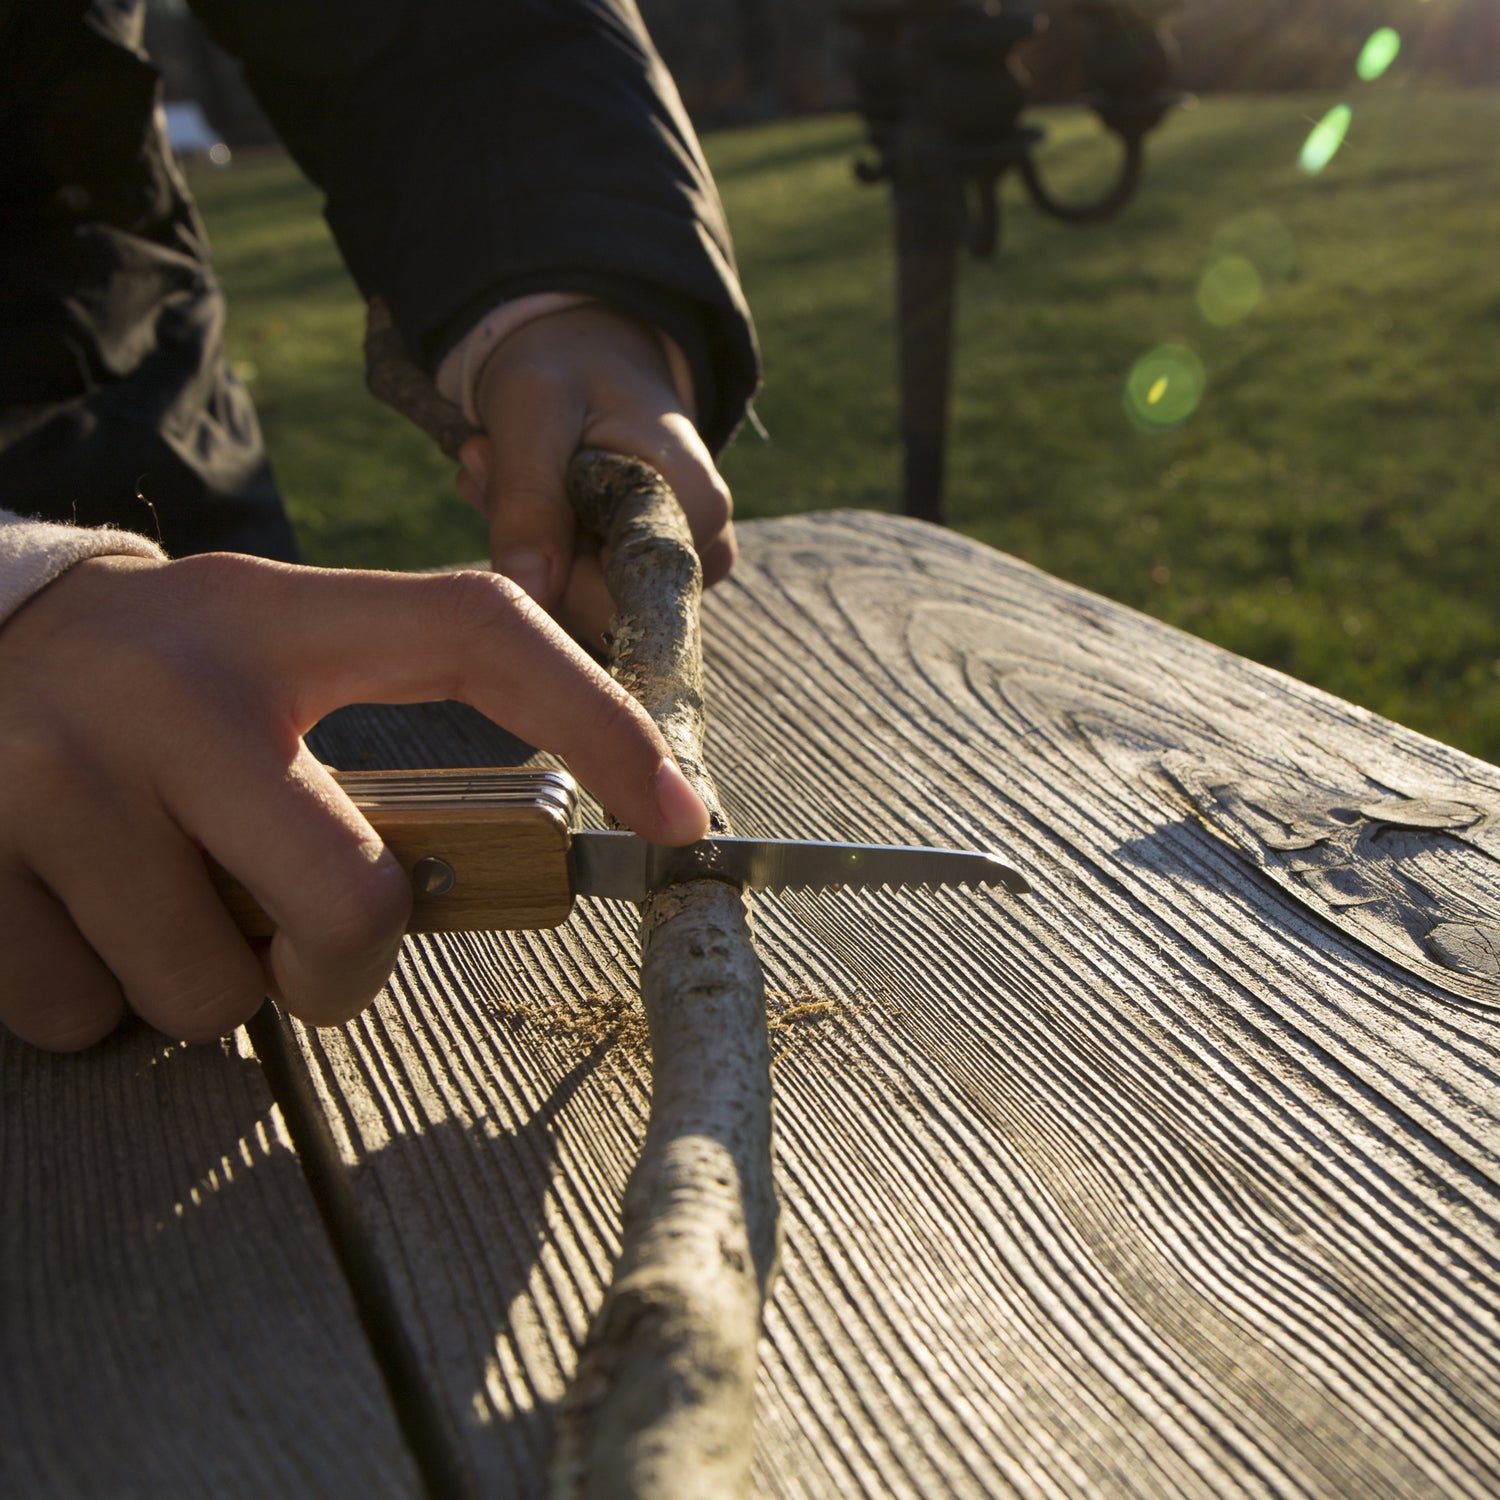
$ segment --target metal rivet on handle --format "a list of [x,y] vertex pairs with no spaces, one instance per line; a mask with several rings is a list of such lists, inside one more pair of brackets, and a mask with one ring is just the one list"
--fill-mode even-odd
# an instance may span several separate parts
[[454,869],[445,861],[436,857],[424,857],[413,866],[411,877],[416,894],[433,897],[442,896],[452,890],[456,879]]

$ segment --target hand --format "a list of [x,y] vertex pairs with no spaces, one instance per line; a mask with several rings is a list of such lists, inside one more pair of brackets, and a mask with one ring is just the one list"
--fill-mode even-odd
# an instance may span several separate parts
[[[128,1007],[165,1033],[194,1042],[220,1037],[253,1014],[268,991],[313,1025],[345,1021],[377,995],[393,964],[410,904],[409,883],[392,855],[302,740],[303,732],[332,709],[356,701],[395,703],[454,698],[471,704],[539,747],[558,752],[613,813],[657,843],[687,843],[705,834],[708,816],[644,712],[507,579],[481,572],[428,576],[316,570],[221,554],[167,563],[112,556],[83,561],[32,598],[0,632],[0,1021],[25,1040],[56,1050],[78,1049],[108,1034]],[[207,878],[206,853],[249,889],[280,929],[260,952],[238,932]]]
[[591,446],[641,458],[662,473],[681,503],[702,561],[706,587],[728,576],[736,556],[731,497],[676,390],[661,343],[653,332],[600,304],[590,303],[539,317],[508,335],[483,365],[476,400],[486,433],[469,439],[460,451],[459,493],[488,518],[493,564],[584,642],[597,646],[613,611],[599,558],[577,532],[564,486],[566,466],[578,447]]

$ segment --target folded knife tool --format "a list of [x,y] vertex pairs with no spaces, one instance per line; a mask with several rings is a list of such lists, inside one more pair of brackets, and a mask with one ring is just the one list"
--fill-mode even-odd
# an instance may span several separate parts
[[[462,931],[552,927],[567,919],[577,895],[643,902],[650,893],[687,880],[711,878],[754,890],[771,891],[825,887],[1001,885],[1015,895],[1030,890],[1024,876],[988,853],[924,847],[713,836],[682,848],[655,846],[628,832],[577,829],[578,789],[571,775],[551,769],[505,768],[474,770],[340,772],[336,778],[410,875],[414,896],[410,931]],[[275,926],[244,888],[216,869],[215,882],[241,929],[252,937],[270,935]]]

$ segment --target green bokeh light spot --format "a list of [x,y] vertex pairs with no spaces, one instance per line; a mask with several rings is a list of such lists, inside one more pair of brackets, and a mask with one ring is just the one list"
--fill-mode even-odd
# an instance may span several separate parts
[[1206,385],[1206,372],[1201,359],[1192,349],[1180,344],[1163,344],[1136,360],[1127,379],[1123,403],[1128,417],[1137,429],[1144,432],[1165,432],[1179,425],[1189,417],[1199,404]]
[[1310,133],[1301,150],[1299,164],[1302,170],[1311,175],[1319,173],[1327,166],[1344,142],[1352,116],[1352,109],[1346,104],[1339,104],[1327,112]]
[[1384,74],[1395,60],[1400,50],[1401,44],[1399,33],[1391,27],[1381,27],[1370,36],[1362,49],[1356,64],[1356,71],[1360,79],[1367,82],[1376,80]]
[[1258,273],[1265,288],[1275,287],[1289,280],[1296,270],[1297,252],[1292,233],[1278,216],[1267,210],[1249,210],[1226,221],[1214,234],[1210,252],[1210,262],[1230,257],[1241,257],[1250,262]]
[[1216,326],[1226,326],[1247,317],[1261,299],[1264,288],[1262,277],[1252,261],[1242,255],[1227,255],[1213,262],[1205,271],[1198,286],[1197,301],[1200,312],[1207,321]]

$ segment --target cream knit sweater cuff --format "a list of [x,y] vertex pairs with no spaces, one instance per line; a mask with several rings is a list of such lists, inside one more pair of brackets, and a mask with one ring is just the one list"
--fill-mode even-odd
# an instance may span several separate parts
[[76,563],[103,554],[165,559],[162,549],[144,537],[126,531],[110,529],[93,529],[29,520],[0,509],[0,625],[38,591]]

